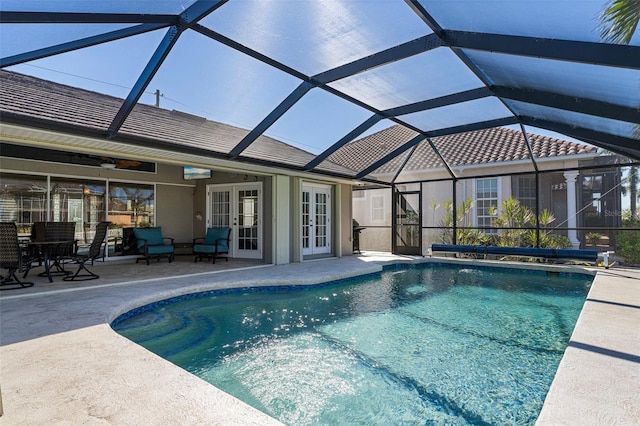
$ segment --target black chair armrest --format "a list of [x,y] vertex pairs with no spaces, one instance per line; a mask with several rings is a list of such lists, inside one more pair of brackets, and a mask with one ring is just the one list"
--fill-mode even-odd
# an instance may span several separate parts
[[141,247],[144,251],[145,255],[147,253],[148,241],[148,240],[142,238],[138,238],[137,241],[141,241],[143,242],[143,246]]
[[199,238],[194,238],[193,241],[193,245],[195,245],[202,242],[203,244],[205,240],[205,238],[203,237]]
[[163,240],[170,240],[170,245],[174,245],[174,238],[168,237],[163,237]]

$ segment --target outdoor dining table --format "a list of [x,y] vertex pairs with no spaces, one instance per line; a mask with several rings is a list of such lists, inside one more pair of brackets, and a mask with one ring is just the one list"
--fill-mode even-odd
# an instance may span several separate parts
[[[57,272],[61,272],[67,276],[70,272],[65,271],[63,267],[61,266],[57,257],[52,255],[60,246],[67,244],[74,245],[74,240],[61,240],[59,241],[31,241],[27,243],[29,248],[35,248],[41,254],[45,270],[43,273],[39,274],[39,276],[46,276],[50,282],[53,282],[52,271],[52,267],[56,268]],[[54,264],[50,264],[52,260]]]

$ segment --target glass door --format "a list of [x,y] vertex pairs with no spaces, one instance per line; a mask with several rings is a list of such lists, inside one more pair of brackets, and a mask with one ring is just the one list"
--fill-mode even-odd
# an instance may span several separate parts
[[262,188],[262,183],[244,184],[228,186],[208,185],[208,210],[207,215],[208,219],[207,227],[228,227],[232,229],[231,234],[230,257],[258,259],[262,258],[262,202],[261,198]]
[[393,216],[394,220],[393,227],[394,234],[393,243],[393,254],[421,255],[422,238],[421,231],[422,227],[421,222],[421,195],[420,191],[403,192],[395,190],[394,193],[394,211]]
[[235,249],[235,257],[250,258],[262,258],[261,241],[261,217],[260,186],[252,185],[245,187],[235,187],[234,196],[236,204],[234,211],[232,232]]
[[303,185],[302,198],[302,241],[303,255],[326,254],[331,253],[331,235],[332,231],[331,222],[331,187],[323,185]]

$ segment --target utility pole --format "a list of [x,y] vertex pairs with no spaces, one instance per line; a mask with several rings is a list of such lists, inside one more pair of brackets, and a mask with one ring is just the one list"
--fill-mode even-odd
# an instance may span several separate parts
[[156,100],[155,106],[158,107],[160,107],[160,100],[161,94],[159,89],[158,88],[155,92]]

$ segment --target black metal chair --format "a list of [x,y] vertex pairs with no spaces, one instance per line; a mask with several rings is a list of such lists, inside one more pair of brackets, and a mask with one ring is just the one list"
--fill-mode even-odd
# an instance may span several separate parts
[[[103,246],[105,243],[105,239],[110,222],[105,221],[99,223],[96,227],[95,235],[87,253],[75,253],[70,256],[71,259],[79,264],[78,268],[74,275],[64,277],[63,280],[68,281],[82,281],[96,279],[100,277],[86,268],[86,263],[90,262],[92,266],[94,262],[97,258],[103,257]],[[86,272],[81,274],[82,271]]]
[[50,242],[58,241],[61,243],[47,247],[49,259],[54,263],[49,268],[54,270],[49,274],[58,274],[67,275],[70,273],[63,268],[66,261],[70,260],[76,251],[77,247],[77,242],[75,239],[75,232],[76,222],[46,222],[45,229],[45,241]]
[[20,246],[18,238],[18,232],[16,224],[12,222],[0,222],[0,268],[7,269],[7,275],[2,277],[0,284],[0,290],[5,290],[18,289],[32,287],[35,283],[22,281],[16,276],[17,271],[19,273],[25,272],[23,278],[26,276],[31,266],[31,262],[24,254]]

